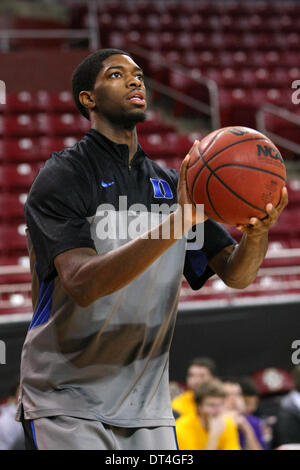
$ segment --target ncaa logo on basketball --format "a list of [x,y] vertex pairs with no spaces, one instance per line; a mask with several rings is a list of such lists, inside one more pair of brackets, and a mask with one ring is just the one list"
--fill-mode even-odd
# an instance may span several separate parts
[[258,158],[270,157],[272,160],[270,160],[270,164],[273,160],[273,164],[276,161],[284,162],[283,161],[282,157],[279,151],[273,147],[266,145],[257,144],[257,154]]

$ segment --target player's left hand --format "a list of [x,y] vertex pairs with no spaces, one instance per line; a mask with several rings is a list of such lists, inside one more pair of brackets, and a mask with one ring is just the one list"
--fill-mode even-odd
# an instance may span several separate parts
[[288,195],[287,188],[283,186],[280,201],[276,207],[275,207],[270,203],[266,205],[266,211],[268,216],[262,220],[255,217],[252,217],[249,222],[249,224],[243,225],[237,225],[236,228],[245,233],[249,236],[254,237],[264,234],[275,224],[281,213],[288,203]]

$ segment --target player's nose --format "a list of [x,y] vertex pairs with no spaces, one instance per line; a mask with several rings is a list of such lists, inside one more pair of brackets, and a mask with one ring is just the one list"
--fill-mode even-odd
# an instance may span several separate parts
[[140,80],[136,77],[132,76],[133,77],[130,77],[128,84],[128,86],[134,88],[141,87],[142,85],[142,81]]

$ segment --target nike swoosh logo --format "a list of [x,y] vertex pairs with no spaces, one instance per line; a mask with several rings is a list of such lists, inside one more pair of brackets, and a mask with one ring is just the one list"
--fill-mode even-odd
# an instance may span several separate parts
[[101,183],[102,188],[103,187],[108,187],[114,184],[114,182],[109,182],[107,183],[103,181]]

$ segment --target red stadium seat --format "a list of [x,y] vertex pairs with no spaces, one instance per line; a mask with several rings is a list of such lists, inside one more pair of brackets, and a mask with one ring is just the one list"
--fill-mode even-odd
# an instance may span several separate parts
[[108,47],[120,49],[126,47],[127,43],[126,37],[125,33],[121,33],[116,31],[112,31],[108,36],[108,40],[107,38],[108,43]]
[[160,16],[156,14],[148,14],[141,22],[138,28],[136,25],[135,30],[143,30],[143,28],[147,30],[148,31],[158,31],[161,29]]
[[0,256],[0,266],[21,266],[28,269],[30,268],[30,262],[28,254],[25,256],[18,256],[14,255],[8,256]]
[[34,138],[24,137],[17,139],[4,139],[0,146],[0,158],[4,163],[17,162],[30,162],[41,161],[43,158],[40,151],[39,144],[39,138]]
[[8,115],[4,117],[0,118],[0,135],[7,137],[31,137],[35,136],[40,135],[40,131],[37,124],[36,117],[28,114],[19,114],[17,115]]
[[[196,137],[191,135],[190,137],[185,135],[180,135],[176,133],[167,133],[165,134],[155,134],[143,135],[139,136],[139,142],[140,144],[148,154],[150,158],[155,158],[162,159],[175,157],[183,159],[192,145]],[[197,133],[197,138],[201,138],[201,134]]]
[[300,181],[298,180],[291,180],[287,185],[289,197],[289,207],[296,207],[300,208]]
[[4,165],[0,166],[0,184],[1,188],[7,191],[10,190],[23,190],[27,191],[30,187],[36,176],[39,168],[38,165],[32,165],[25,163],[17,165]]
[[147,114],[147,119],[144,123],[139,123],[137,126],[138,135],[140,136],[143,134],[159,133],[164,134],[168,132],[173,132],[176,130],[174,125],[167,123],[166,123],[161,120],[160,113],[156,111],[148,111]]
[[39,139],[39,148],[42,156],[44,160],[48,159],[49,158],[51,153],[55,151],[60,151],[68,147],[73,147],[78,140],[79,140],[79,136],[65,136],[61,137],[43,137]]
[[46,114],[39,114],[37,117],[38,126],[42,135],[49,136],[66,136],[73,135],[82,136],[88,131],[90,127],[90,123],[87,119],[82,116],[78,114],[65,113],[63,114],[54,114],[50,115]]
[[11,93],[7,94],[6,101],[6,107],[5,111],[8,113],[21,113],[25,114],[30,113],[34,111],[37,111],[37,107],[35,98],[34,94],[28,91],[22,91],[18,93]]
[[0,220],[4,223],[13,220],[20,219],[24,220],[24,206],[27,196],[25,193],[21,194],[14,194],[4,193],[0,195]]
[[3,255],[10,253],[21,251],[25,254],[27,253],[27,240],[25,234],[25,224],[20,224],[16,225],[12,225],[8,226],[4,225],[0,225],[0,253]]
[[50,93],[44,90],[40,90],[42,91],[37,92],[37,102],[39,110],[42,111],[58,113],[72,113],[77,112],[74,102],[72,93],[69,91],[63,91],[55,93]]
[[21,314],[32,313],[32,306],[27,306],[29,305],[14,307],[16,306],[12,306],[6,307],[8,306],[3,307],[0,302],[0,315],[15,314]]

